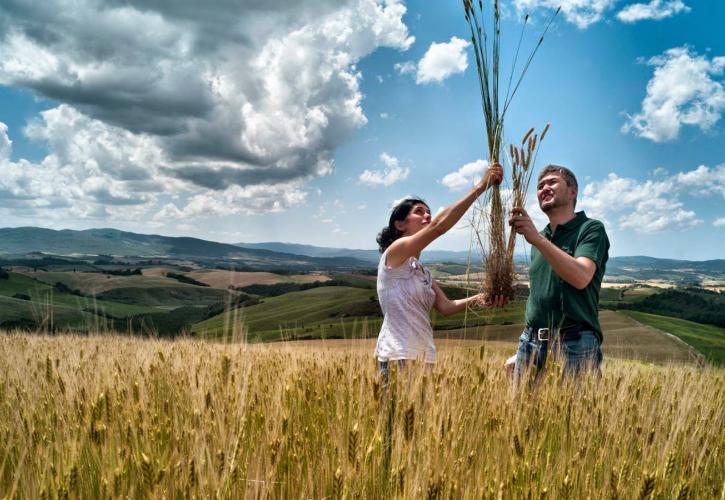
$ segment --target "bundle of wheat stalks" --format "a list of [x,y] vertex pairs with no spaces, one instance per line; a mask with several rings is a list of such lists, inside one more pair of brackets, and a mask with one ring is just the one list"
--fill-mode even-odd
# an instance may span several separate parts
[[[535,54],[542,43],[545,35],[559,9],[553,15],[526,61],[518,77],[514,81],[514,74],[525,27],[528,20],[528,15],[524,18],[520,37],[508,81],[506,94],[503,100],[500,99],[500,17],[499,0],[493,0],[492,4],[493,10],[491,20],[492,38],[487,35],[483,1],[479,0],[476,6],[471,0],[463,0],[465,18],[470,28],[479,79],[489,159],[490,164],[501,163],[503,159],[501,153],[505,114]],[[507,246],[505,239],[505,226],[506,212],[499,187],[495,186],[488,190],[485,202],[488,206],[487,229],[488,248],[485,252],[485,260],[486,276],[482,285],[483,291],[490,296],[501,295],[512,297],[514,292],[513,283],[514,276],[513,251],[511,238]],[[523,144],[520,153],[529,155],[528,144]],[[531,153],[536,145],[534,140]],[[528,182],[520,185],[522,189]],[[517,166],[524,167],[521,162]],[[530,168],[527,163],[526,172]],[[514,198],[514,206],[518,206]],[[525,142],[529,140],[528,133]]]
[[[512,144],[509,147],[511,162],[512,196],[512,208],[523,208],[525,205],[526,198],[533,169],[540,146],[544,139],[551,125],[547,124],[544,128],[540,137],[535,133],[533,127],[526,133],[522,140],[520,148]],[[513,255],[515,247],[515,232],[510,232],[506,254],[508,260],[513,264]]]

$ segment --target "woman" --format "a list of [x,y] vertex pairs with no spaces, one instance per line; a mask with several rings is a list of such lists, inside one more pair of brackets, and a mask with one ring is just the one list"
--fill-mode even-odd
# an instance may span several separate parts
[[494,164],[487,170],[482,179],[467,195],[432,219],[430,210],[426,203],[419,199],[405,199],[394,208],[387,225],[376,238],[382,253],[378,269],[377,286],[379,300],[384,316],[383,324],[378,337],[375,354],[378,359],[385,386],[388,380],[388,362],[395,360],[402,364],[406,360],[422,359],[427,363],[435,363],[436,353],[430,319],[430,311],[433,306],[438,312],[446,316],[463,311],[469,303],[493,307],[505,306],[506,298],[500,297],[490,300],[480,294],[457,300],[450,300],[419,261],[420,254],[430,243],[453,227],[477,198],[488,188],[501,183],[503,176],[502,166]]

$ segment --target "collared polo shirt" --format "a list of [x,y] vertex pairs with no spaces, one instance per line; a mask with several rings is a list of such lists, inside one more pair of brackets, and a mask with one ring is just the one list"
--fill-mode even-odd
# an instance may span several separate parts
[[528,325],[535,328],[563,328],[575,325],[584,325],[592,328],[602,341],[602,332],[598,317],[598,308],[599,294],[608,256],[610,244],[603,225],[599,220],[589,219],[583,211],[576,213],[575,217],[566,223],[558,226],[553,234],[549,225],[540,233],[548,240],[574,258],[583,256],[592,260],[597,266],[591,281],[583,290],[579,290],[559,277],[548,262],[536,248],[532,246],[529,275],[530,281],[530,293],[528,298],[525,317]]

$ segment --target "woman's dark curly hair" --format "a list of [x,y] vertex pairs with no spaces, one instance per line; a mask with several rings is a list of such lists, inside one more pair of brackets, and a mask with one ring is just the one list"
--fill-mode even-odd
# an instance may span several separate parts
[[427,203],[421,199],[417,198],[406,198],[395,206],[390,216],[388,226],[382,229],[376,239],[379,246],[379,251],[382,253],[395,241],[402,236],[402,232],[395,227],[395,221],[404,221],[407,217],[414,206],[418,204],[422,204],[428,207]]

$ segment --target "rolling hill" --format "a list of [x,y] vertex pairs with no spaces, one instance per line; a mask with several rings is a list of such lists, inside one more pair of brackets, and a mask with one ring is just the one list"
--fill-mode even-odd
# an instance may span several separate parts
[[[377,264],[380,258],[380,252],[376,249],[354,249],[327,247],[290,243],[270,242],[264,242],[260,243],[238,243],[234,245],[244,248],[255,249],[262,249],[285,253],[289,253],[314,257],[350,257]],[[423,252],[422,259],[426,262],[444,262],[467,263],[469,256],[469,252],[463,251],[427,250]],[[475,260],[475,256],[471,257]]]
[[703,280],[725,280],[725,259],[698,261],[692,261],[669,259],[665,259],[643,256],[612,257],[607,264],[606,273],[607,278],[624,280],[628,279],[639,280],[647,280],[651,279],[666,280],[676,282],[697,282]]
[[158,235],[148,235],[109,229],[92,229],[80,231],[70,230],[54,230],[34,227],[0,228],[0,254],[20,256],[39,252],[55,255],[92,255],[131,256],[153,258],[179,258],[202,262],[212,261],[234,267],[242,267],[257,269],[319,270],[334,269],[358,269],[371,267],[369,262],[348,256],[316,257],[276,252],[271,250],[242,248],[237,246],[188,237],[170,237]]

